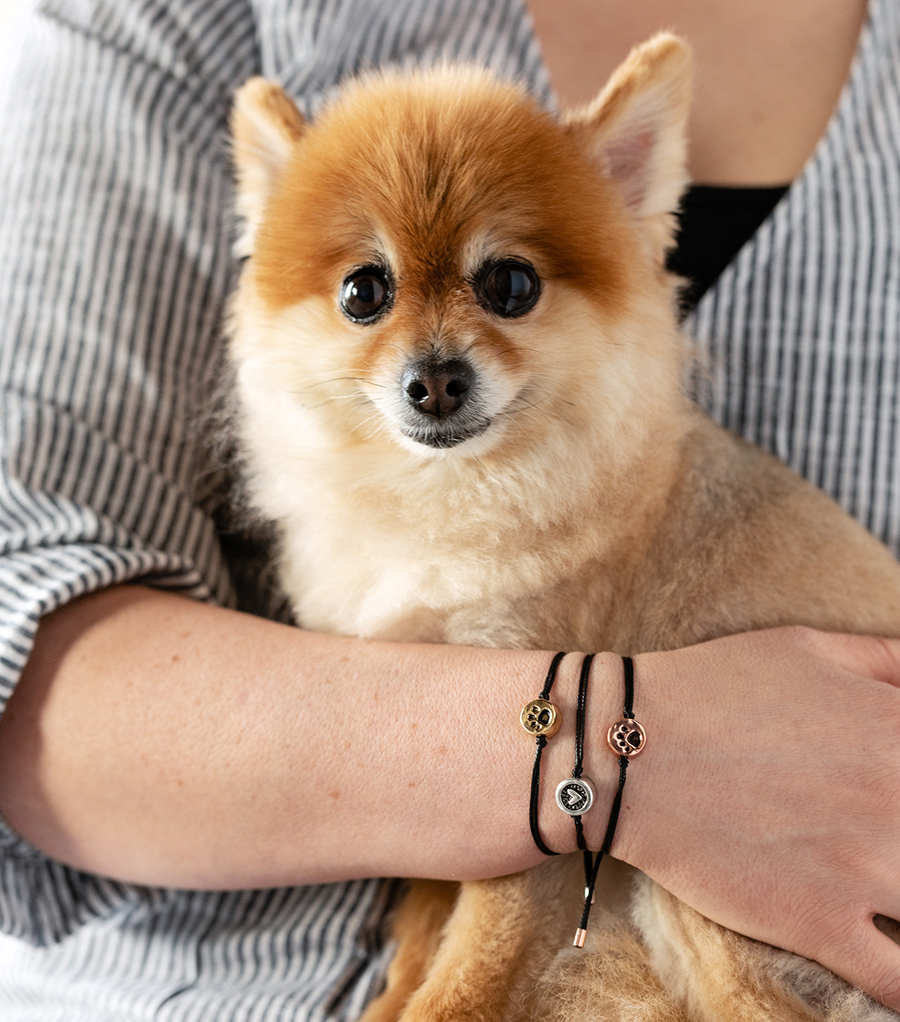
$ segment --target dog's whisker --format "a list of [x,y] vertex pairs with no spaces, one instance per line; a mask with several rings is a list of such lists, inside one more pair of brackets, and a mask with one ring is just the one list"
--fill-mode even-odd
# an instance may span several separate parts
[[384,385],[376,383],[361,376],[353,376],[341,375],[333,377],[325,377],[321,379],[312,381],[299,388],[288,388],[286,392],[290,393],[299,394],[313,388],[340,382],[357,382],[381,388]]
[[370,423],[374,425],[372,430],[366,434],[366,439],[371,439],[378,435],[387,431],[389,425],[381,413],[375,408],[370,415],[360,421],[355,428],[357,430],[364,430]]
[[365,437],[367,441],[373,440],[386,432],[386,427],[383,423],[368,432]]

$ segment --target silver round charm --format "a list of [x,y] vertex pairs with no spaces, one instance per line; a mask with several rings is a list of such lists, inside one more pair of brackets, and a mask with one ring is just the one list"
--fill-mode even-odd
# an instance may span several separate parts
[[556,790],[556,801],[559,808],[565,813],[571,816],[579,816],[587,812],[591,807],[594,801],[594,791],[591,783],[588,779],[571,777],[561,781]]

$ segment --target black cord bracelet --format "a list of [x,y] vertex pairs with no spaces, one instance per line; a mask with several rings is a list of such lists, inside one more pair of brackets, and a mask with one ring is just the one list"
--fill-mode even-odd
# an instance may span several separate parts
[[594,860],[586,887],[584,906],[580,923],[573,942],[574,947],[583,947],[597,876],[603,857],[609,853],[614,837],[619,816],[629,760],[642,751],[646,741],[646,734],[643,727],[634,717],[633,707],[634,693],[634,666],[631,657],[623,656],[625,696],[622,720],[610,727],[607,734],[607,741],[611,749],[618,756],[619,779],[602,846]]
[[577,848],[581,851],[584,858],[585,878],[585,890],[589,887],[593,866],[592,855],[585,842],[582,817],[591,807],[595,799],[595,792],[591,781],[583,776],[584,734],[586,722],[586,705],[588,685],[594,654],[588,654],[583,658],[579,682],[576,715],[575,761],[571,777],[561,781],[556,790],[556,799],[558,807],[565,813],[572,816],[575,827]]
[[561,651],[553,656],[543,688],[538,698],[527,703],[521,712],[520,721],[527,732],[536,737],[536,749],[532,772],[529,813],[529,821],[532,837],[539,850],[544,854],[550,856],[558,854],[547,847],[539,834],[538,817],[540,786],[540,773],[542,753],[548,739],[558,732],[561,722],[561,717],[556,707],[548,701],[560,663],[566,654]]

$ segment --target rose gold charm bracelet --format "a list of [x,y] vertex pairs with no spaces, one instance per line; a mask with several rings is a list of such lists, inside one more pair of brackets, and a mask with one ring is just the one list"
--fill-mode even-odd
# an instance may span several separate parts
[[623,664],[625,693],[623,719],[611,726],[607,733],[607,741],[610,748],[618,757],[619,769],[619,780],[602,846],[596,856],[586,885],[584,906],[580,923],[572,945],[580,948],[584,946],[588,920],[593,899],[593,893],[600,864],[604,856],[609,853],[618,821],[629,760],[643,751],[646,740],[646,733],[642,725],[635,719],[633,710],[634,692],[634,666],[631,656],[622,656]]

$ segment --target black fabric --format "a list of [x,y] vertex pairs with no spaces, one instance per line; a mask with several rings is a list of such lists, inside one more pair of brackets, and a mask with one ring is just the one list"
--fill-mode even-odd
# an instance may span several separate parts
[[746,242],[752,237],[787,191],[788,185],[765,187],[731,187],[692,185],[684,195],[679,213],[676,246],[669,254],[667,269],[688,280],[680,295],[682,316],[689,314]]

